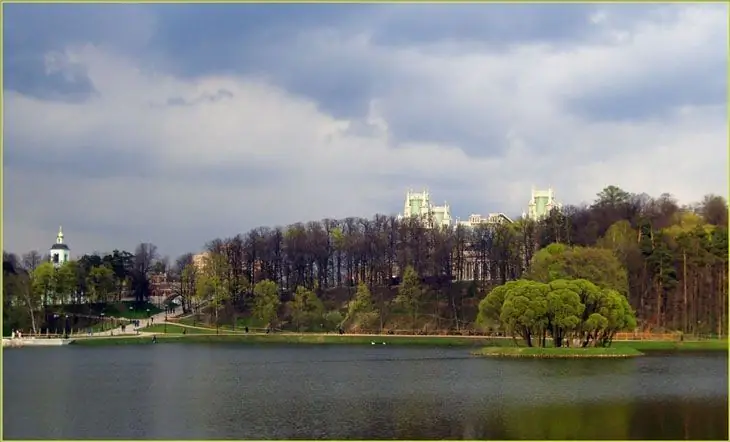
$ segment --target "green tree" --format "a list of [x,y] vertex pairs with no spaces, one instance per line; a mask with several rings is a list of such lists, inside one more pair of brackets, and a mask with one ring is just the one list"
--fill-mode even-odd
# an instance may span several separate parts
[[87,286],[89,290],[90,298],[95,302],[106,304],[110,300],[110,296],[115,292],[115,278],[113,270],[107,265],[106,264],[92,268],[87,279]]
[[324,315],[324,324],[327,330],[333,330],[342,324],[345,318],[343,317],[342,313],[337,310],[333,310],[328,312]]
[[538,345],[545,347],[548,335],[553,338],[553,346],[562,347],[566,339],[569,343],[572,338],[578,338],[582,346],[609,346],[616,332],[633,329],[636,325],[635,317],[626,297],[615,290],[609,289],[601,289],[591,282],[583,279],[571,280],[555,280],[547,284],[530,280],[521,279],[495,288],[480,302],[479,320],[483,323],[499,321],[500,325],[515,336],[520,336],[529,347],[535,345],[534,339],[538,338]]
[[554,344],[555,347],[562,347],[564,338],[571,335],[581,325],[581,319],[585,309],[585,305],[581,301],[579,291],[574,283],[564,280],[557,280],[549,283],[549,291],[546,296],[547,302],[547,318]]
[[367,328],[373,325],[378,318],[378,314],[372,301],[372,296],[370,291],[366,284],[360,283],[354,297],[350,302],[348,308],[348,312],[343,322],[348,323],[354,326],[354,328]]
[[40,295],[44,306],[48,305],[49,301],[55,299],[56,275],[55,267],[49,262],[45,262],[38,266],[35,270],[31,272],[31,281],[33,289]]
[[41,292],[34,288],[31,279],[31,274],[21,271],[15,274],[4,275],[3,281],[5,292],[12,291],[17,297],[17,305],[23,307],[28,313],[28,317],[30,320],[30,327],[34,335],[37,334],[39,321],[42,309],[42,299]]
[[228,261],[224,255],[217,253],[212,253],[205,258],[202,274],[197,278],[196,297],[203,302],[208,302],[210,306],[213,310],[213,314],[216,326],[216,332],[218,332],[220,311],[222,307],[230,298],[229,287],[227,277],[229,274],[229,266]]
[[[191,263],[187,263],[182,269],[180,276],[180,283],[178,291],[181,298],[183,309],[186,312],[192,309],[193,300],[197,300],[196,292],[198,271],[195,265]],[[197,311],[197,301],[195,304]]]
[[315,293],[302,286],[298,286],[294,295],[294,299],[289,303],[292,315],[297,331],[301,331],[302,327],[307,329],[311,329],[322,323],[324,312],[324,306]]
[[424,290],[419,277],[415,270],[412,266],[407,266],[404,271],[402,282],[398,288],[398,292],[395,301],[399,305],[407,312],[412,319],[412,327],[416,329],[419,312],[424,300]]
[[559,279],[585,279],[593,282],[600,287],[616,290],[623,294],[628,294],[628,280],[626,271],[622,264],[611,250],[593,247],[582,247],[578,246],[572,247],[561,244],[551,244],[535,254],[529,271],[526,276],[530,279],[546,283]]
[[606,206],[615,207],[621,204],[625,204],[629,199],[631,195],[629,193],[618,187],[613,185],[610,185],[597,194],[597,198],[595,204],[597,206]]
[[276,283],[269,280],[262,280],[255,285],[253,290],[254,296],[253,309],[252,314],[268,326],[271,326],[277,317],[279,307],[281,303]]
[[[549,288],[546,284],[527,280],[520,280],[511,286],[507,291],[500,313],[500,321],[507,330],[522,337],[528,346],[533,346],[532,336],[542,337],[544,331],[548,330],[547,309],[547,302],[546,295]],[[543,339],[541,343],[545,344]]]
[[56,276],[56,292],[63,304],[67,304],[76,299],[78,284],[78,280],[77,276],[78,270],[78,264],[74,261],[70,261],[63,264],[58,268]]
[[515,281],[511,281],[496,287],[484,298],[479,303],[478,308],[477,323],[488,328],[500,325],[500,317],[503,303],[508,292],[517,282]]

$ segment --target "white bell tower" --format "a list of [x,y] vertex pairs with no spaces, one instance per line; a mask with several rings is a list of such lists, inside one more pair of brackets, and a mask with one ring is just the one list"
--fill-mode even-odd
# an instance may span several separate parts
[[50,258],[51,262],[55,267],[59,267],[64,264],[70,260],[70,250],[68,246],[64,243],[64,237],[61,226],[59,226],[59,231],[57,236],[56,243],[51,247],[50,252]]

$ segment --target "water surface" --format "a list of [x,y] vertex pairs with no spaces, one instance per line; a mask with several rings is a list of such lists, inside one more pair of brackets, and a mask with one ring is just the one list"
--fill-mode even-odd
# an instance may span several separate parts
[[151,346],[29,348],[4,350],[4,439],[42,438],[47,439],[157,438],[176,439],[576,439],[726,439],[728,435],[728,369],[726,353],[676,353],[621,360],[543,360],[472,358],[464,348],[415,348],[388,346],[269,346],[190,344],[168,344]]

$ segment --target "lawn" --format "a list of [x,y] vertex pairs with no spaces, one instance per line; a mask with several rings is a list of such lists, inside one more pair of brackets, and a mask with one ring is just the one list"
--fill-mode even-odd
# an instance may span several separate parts
[[215,334],[215,329],[202,329],[182,326],[178,325],[170,324],[155,324],[150,326],[146,327],[140,329],[141,332],[149,333],[172,334],[178,334],[182,335],[184,330],[186,333],[184,334]]
[[[169,323],[167,335],[163,333],[164,325],[156,324],[141,331],[159,333],[157,337],[158,342],[212,343],[271,344],[276,344],[371,345],[429,346],[433,347],[450,346],[474,347],[514,345],[511,340],[503,339],[474,338],[462,337],[414,336],[403,336],[381,335],[377,336],[357,335],[275,333],[271,334],[255,333],[233,333],[222,331],[217,336],[214,329],[203,330],[188,328],[188,334],[180,335],[182,327],[178,326],[179,332],[171,333]],[[80,339],[74,342],[79,345],[103,345],[105,340],[111,345],[127,343],[131,344],[148,342],[129,337],[126,341],[111,338]]]
[[[247,326],[250,329],[266,329],[266,324],[259,320],[249,316],[244,317],[238,317],[236,320],[235,331],[243,331]],[[212,325],[203,321],[202,318],[203,315],[198,314],[197,317],[188,317],[177,320],[180,324],[194,326],[211,328],[215,329],[215,325]],[[219,329],[224,330],[229,330],[233,331],[235,327],[230,323],[225,324],[220,324]]]
[[689,341],[614,341],[611,347],[620,348],[630,347],[640,351],[659,351],[663,350],[672,351],[691,351],[728,350],[728,339],[707,339],[709,340]]
[[148,302],[138,304],[132,301],[123,301],[119,303],[108,304],[103,311],[106,316],[121,317],[132,319],[144,319],[161,312],[164,311],[155,305]]

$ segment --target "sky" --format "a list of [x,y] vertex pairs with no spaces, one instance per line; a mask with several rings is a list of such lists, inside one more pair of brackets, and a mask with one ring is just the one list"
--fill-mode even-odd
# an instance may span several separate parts
[[247,232],[252,228],[315,220],[398,213],[403,207],[406,190],[428,188],[436,204],[449,203],[455,217],[501,212],[517,217],[526,209],[532,187],[553,187],[562,204],[590,203],[601,189],[609,185],[656,196],[669,192],[682,203],[696,202],[709,192],[727,197],[728,133],[727,95],[728,13],[726,4],[440,5],[281,5],[5,4],[4,9],[4,182],[3,248],[8,251],[49,250],[60,224],[73,254],[133,249],[139,242],[152,242],[168,257],[201,250],[208,240]]

